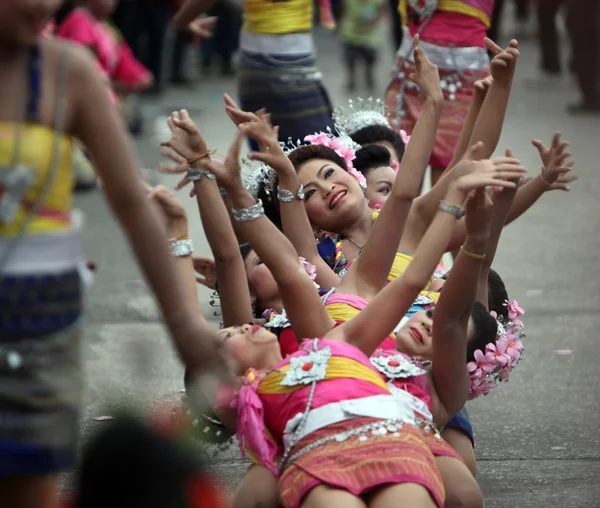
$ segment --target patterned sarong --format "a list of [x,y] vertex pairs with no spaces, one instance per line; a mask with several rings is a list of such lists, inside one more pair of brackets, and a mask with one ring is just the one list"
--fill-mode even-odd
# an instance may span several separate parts
[[[413,426],[405,424],[395,432],[373,435],[364,440],[354,436],[342,441],[333,440],[309,450],[299,456],[283,473],[280,480],[280,494],[283,505],[287,508],[296,508],[300,505],[305,495],[312,489],[321,484],[346,490],[355,495],[362,495],[379,486],[387,484],[412,483],[420,484],[428,490],[439,508],[443,508],[445,495],[441,477],[436,467],[434,457],[426,443],[420,430]],[[305,447],[325,437],[353,429],[372,422],[372,418],[358,418],[329,426],[312,433],[301,441],[292,449],[290,456]]]
[[[440,67],[439,72],[443,86],[445,79],[451,78],[452,86],[451,91],[444,89],[444,103],[436,136],[434,148],[430,160],[431,166],[435,168],[446,168],[451,161],[472,99],[475,81],[482,79],[489,74],[489,68],[471,69],[462,70],[458,85],[455,78],[457,71],[453,69],[444,69]],[[415,124],[421,113],[424,102],[417,88],[413,87],[408,77],[415,69],[415,64],[399,54],[393,73],[391,82],[386,92],[385,102],[391,125],[404,130],[411,135]]]
[[273,124],[280,126],[279,139],[286,142],[290,137],[295,141],[315,132],[325,131],[328,126],[332,126],[331,116],[332,110],[329,99],[321,81],[321,74],[316,67],[314,56],[285,56],[261,55],[241,52],[238,68],[238,91],[241,109],[253,112],[265,107],[271,115]]

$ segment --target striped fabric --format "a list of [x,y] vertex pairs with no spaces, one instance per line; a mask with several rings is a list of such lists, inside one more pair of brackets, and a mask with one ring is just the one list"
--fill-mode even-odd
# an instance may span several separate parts
[[327,126],[332,126],[331,115],[332,111],[329,99],[321,82],[321,76],[315,65],[315,59],[313,55],[297,56],[274,56],[253,54],[242,52],[238,66],[238,91],[241,108],[246,111],[256,111],[264,107],[272,116],[272,123],[279,126],[279,140],[286,141],[291,137],[294,141],[301,140],[307,135],[326,130]]
[[[369,436],[367,440],[361,440],[356,436],[340,442],[334,440],[304,453],[290,466],[284,472],[280,480],[280,494],[283,505],[287,508],[297,508],[310,490],[321,484],[346,490],[355,495],[361,495],[380,485],[399,483],[415,483],[424,486],[430,493],[439,508],[443,508],[445,495],[441,477],[436,467],[434,457],[426,443],[420,430],[410,425],[405,425],[397,432]],[[290,455],[310,444],[327,436],[350,430],[372,422],[371,418],[358,418],[329,426],[312,433],[295,446]]]

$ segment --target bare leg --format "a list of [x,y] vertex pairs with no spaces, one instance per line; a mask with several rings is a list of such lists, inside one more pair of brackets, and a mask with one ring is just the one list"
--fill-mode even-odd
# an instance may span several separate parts
[[403,483],[383,487],[372,495],[368,504],[369,508],[396,508],[400,507],[421,508],[437,508],[437,505],[426,488],[421,485],[413,483]]
[[310,491],[305,497],[301,504],[301,508],[367,508],[367,505],[359,498],[344,490],[330,487],[323,485],[319,485]]
[[58,508],[58,475],[45,475],[43,476],[14,476],[8,477],[0,482],[0,496],[2,506],[13,508]]
[[443,480],[445,493],[446,493],[445,508],[484,508],[484,503],[483,495],[474,477],[465,464],[456,458],[446,456],[436,457],[436,464]]
[[469,437],[463,432],[453,428],[442,430],[441,434],[444,440],[458,453],[473,476],[476,479],[476,460],[472,443]]
[[279,498],[278,481],[269,470],[259,465],[252,464],[244,476],[241,483],[235,493],[232,503],[232,508],[277,508],[279,505]]

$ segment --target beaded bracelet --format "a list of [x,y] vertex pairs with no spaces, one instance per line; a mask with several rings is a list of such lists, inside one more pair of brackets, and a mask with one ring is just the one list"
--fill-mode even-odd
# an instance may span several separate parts
[[303,186],[304,185],[300,184],[297,192],[294,196],[294,193],[290,191],[285,189],[277,188],[277,199],[282,202],[287,203],[293,202],[295,199],[302,200],[304,199],[304,193]]
[[234,219],[238,222],[250,222],[254,220],[258,219],[264,216],[264,210],[262,202],[259,198],[256,203],[250,207],[239,209],[232,209],[232,215]]
[[441,211],[448,213],[458,219],[462,218],[465,214],[465,210],[463,207],[457,206],[447,203],[441,200],[438,202],[438,206]]
[[215,180],[216,176],[211,172],[207,170],[200,168],[188,168],[187,176],[190,181],[194,182],[199,181],[204,177],[210,180]]

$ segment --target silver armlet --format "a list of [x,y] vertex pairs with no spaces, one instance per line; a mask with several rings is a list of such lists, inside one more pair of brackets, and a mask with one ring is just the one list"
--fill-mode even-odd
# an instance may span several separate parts
[[187,175],[189,180],[193,182],[199,181],[204,177],[210,180],[215,180],[216,176],[211,172],[207,170],[200,168],[192,167],[188,169]]
[[440,200],[438,204],[439,209],[444,212],[448,213],[458,219],[462,218],[465,214],[465,208],[449,204],[444,201]]
[[234,219],[238,222],[250,222],[257,219],[261,218],[264,214],[264,210],[262,202],[259,198],[256,203],[249,207],[241,209],[232,209],[232,214]]
[[191,239],[185,240],[170,241],[171,252],[174,257],[185,257],[191,255],[193,252],[193,243]]
[[277,190],[277,198],[279,201],[287,203],[292,202],[296,199],[300,200],[304,200],[304,193],[303,186],[301,183],[295,196],[293,192],[288,190],[279,188],[279,186]]

